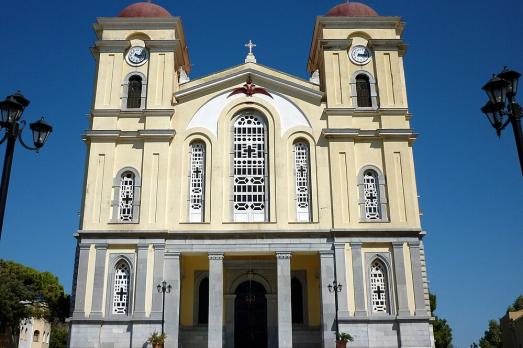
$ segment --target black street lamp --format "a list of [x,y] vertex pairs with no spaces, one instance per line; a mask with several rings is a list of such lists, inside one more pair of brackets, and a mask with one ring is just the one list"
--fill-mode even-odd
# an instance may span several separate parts
[[523,135],[521,125],[522,107],[516,102],[516,96],[519,78],[522,75],[518,72],[504,67],[502,72],[492,77],[482,88],[486,93],[489,99],[487,103],[480,109],[487,117],[492,126],[495,128],[498,138],[501,134],[501,131],[511,122],[516,144],[522,173],[523,175]]
[[34,147],[28,146],[23,140],[21,135],[23,130],[26,125],[26,121],[21,119],[23,111],[30,104],[29,100],[25,99],[21,93],[18,92],[13,95],[8,96],[4,101],[0,102],[0,130],[5,129],[5,133],[0,141],[0,145],[7,140],[7,144],[3,167],[0,191],[0,239],[1,237],[6,201],[8,190],[11,169],[16,140],[18,139],[22,146],[30,150],[38,152],[40,148],[44,145],[49,135],[52,131],[52,127],[44,121],[43,117],[39,120],[30,124],[30,129],[32,130]]
[[157,287],[158,293],[162,293],[162,324],[161,331],[162,337],[164,334],[164,324],[165,304],[165,294],[171,292],[172,286],[165,281],[162,281],[162,283],[157,285]]
[[332,282],[333,283],[328,285],[329,292],[334,292],[335,296],[335,320],[336,336],[336,340],[338,340],[340,334],[339,330],[338,317],[338,293],[341,292],[342,288],[342,284],[338,284],[337,280],[336,279]]

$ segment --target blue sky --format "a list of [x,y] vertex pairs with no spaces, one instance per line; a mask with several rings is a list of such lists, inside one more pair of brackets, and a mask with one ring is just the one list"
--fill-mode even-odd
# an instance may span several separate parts
[[[523,2],[518,0],[437,1],[367,0],[381,15],[401,15],[407,24],[404,37],[409,46],[405,66],[413,128],[421,134],[414,146],[423,226],[427,230],[426,245],[431,290],[439,297],[437,314],[448,319],[453,329],[455,347],[467,347],[482,335],[489,319],[502,317],[506,308],[523,289],[523,278],[521,274],[523,198],[523,186],[512,131],[509,127],[499,140],[479,109],[487,100],[480,88],[493,72],[498,72],[505,64],[522,72]],[[94,65],[89,49],[95,39],[91,27],[97,17],[115,15],[132,1],[28,1],[5,1],[0,27],[3,38],[0,62],[0,97],[21,89],[31,103],[24,116],[29,122],[43,115],[56,128],[42,152],[37,155],[18,146],[16,150],[0,252],[0,257],[13,260],[57,274],[69,292],[71,285],[75,241],[72,234],[77,230],[86,147],[79,138],[86,125],[92,97]],[[257,44],[255,51],[259,63],[305,78],[305,69],[315,17],[337,4],[338,0],[314,1],[233,1],[157,0],[171,12],[182,17],[193,66],[192,79],[244,62],[246,50],[243,46],[250,38]]]

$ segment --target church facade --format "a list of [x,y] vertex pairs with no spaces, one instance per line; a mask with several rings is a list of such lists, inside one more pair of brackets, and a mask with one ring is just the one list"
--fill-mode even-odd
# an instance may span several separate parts
[[96,39],[92,52],[96,62],[96,77],[89,129],[83,134],[88,150],[74,277],[69,347],[76,348],[111,347],[145,347],[149,336],[164,329],[167,336],[165,347],[254,348],[335,347],[336,313],[339,330],[355,337],[350,347],[434,347],[428,296],[428,287],[412,150],[416,136],[410,125],[403,62],[406,46],[402,39],[403,23],[399,17],[379,16],[371,7],[358,3],[342,3],[316,19],[307,66],[311,78],[307,81],[258,64],[249,41],[249,52],[243,64],[191,81],[188,76],[191,67],[181,19],[156,4],[138,3],[125,8],[117,17],[99,18],[94,25]]

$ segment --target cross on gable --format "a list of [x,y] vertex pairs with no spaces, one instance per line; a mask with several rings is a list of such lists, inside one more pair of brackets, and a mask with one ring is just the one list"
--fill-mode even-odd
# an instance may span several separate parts
[[252,42],[250,39],[249,42],[247,44],[243,45],[249,49],[249,54],[252,54],[252,50],[255,46],[256,48],[256,44],[252,43]]
[[256,152],[255,148],[254,150],[249,144],[245,150],[244,148],[244,152],[248,152],[247,153],[248,158],[251,158],[252,157],[252,153]]
[[378,295],[378,299],[381,300],[381,295],[385,293],[385,291],[381,289],[380,285],[379,287],[378,285],[376,290],[374,290],[374,293]]
[[119,301],[123,301],[123,297],[128,293],[121,287],[117,293],[115,294],[119,296]]

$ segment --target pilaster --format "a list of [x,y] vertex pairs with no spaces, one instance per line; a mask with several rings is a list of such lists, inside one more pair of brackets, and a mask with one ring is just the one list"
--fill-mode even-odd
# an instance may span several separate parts
[[137,247],[136,275],[135,295],[134,310],[133,317],[137,319],[144,319],[146,315],[145,314],[145,297],[147,278],[147,266],[148,248],[148,244],[140,242]]
[[291,252],[276,252],[277,262],[277,280],[278,302],[278,348],[292,348],[292,321],[291,298],[291,277],[290,266]]
[[398,305],[398,316],[407,316],[410,314],[408,306],[407,284],[406,283],[405,266],[403,250],[403,242],[392,242],[393,247],[394,269],[396,284],[396,289]]
[[362,261],[362,243],[358,242],[350,242],[352,253],[352,258],[354,285],[355,312],[355,316],[360,317],[367,315],[365,304],[366,303],[364,285],[364,281]]
[[[166,343],[166,347],[178,347],[179,333],[180,294],[180,252],[167,251],[165,252],[164,273],[164,280],[171,285],[171,292],[165,296],[165,332],[167,336]],[[154,294],[158,297],[162,297],[162,294]]]
[[165,244],[154,244],[154,260],[153,289],[153,293],[151,313],[151,318],[157,319],[161,319],[162,305],[162,301],[161,297],[155,294],[156,290],[156,286],[162,282],[163,280],[164,264]]
[[224,253],[208,253],[209,261],[209,305],[208,328],[208,348],[222,348],[223,344],[223,265]]
[[103,311],[104,288],[105,272],[105,266],[107,251],[107,244],[95,244],[96,253],[93,288],[92,308],[90,318],[94,318],[98,319],[102,318],[104,314]]
[[335,301],[334,294],[330,293],[327,285],[332,284],[334,277],[334,252],[330,250],[326,251],[320,251],[320,269],[321,275],[320,279],[321,299],[322,327],[322,348],[330,348],[335,347]]
[[415,307],[415,316],[428,316],[427,308],[425,302],[425,298],[422,275],[421,259],[420,254],[420,244],[418,240],[414,242],[408,242],[410,252],[412,272],[414,289]]
[[75,299],[73,317],[76,318],[81,318],[85,317],[85,299],[86,293],[87,271],[88,266],[90,245],[89,244],[79,243],[79,257],[77,266],[77,270],[75,295]]
[[341,284],[341,290],[338,295],[338,317],[340,318],[349,316],[348,309],[348,300],[346,272],[345,247],[345,243],[334,243],[335,253],[335,264],[337,284]]

